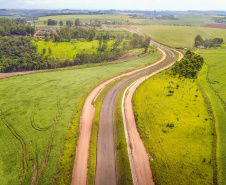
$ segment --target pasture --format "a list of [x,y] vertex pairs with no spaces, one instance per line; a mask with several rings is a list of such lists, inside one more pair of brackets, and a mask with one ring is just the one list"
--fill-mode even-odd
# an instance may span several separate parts
[[212,151],[213,135],[213,123],[211,115],[208,113],[205,101],[199,87],[194,80],[186,79],[179,79],[170,76],[169,71],[160,73],[145,81],[136,91],[133,98],[134,112],[136,119],[137,127],[146,149],[150,157],[150,162],[155,182],[158,184],[181,184],[185,185],[196,184],[213,184],[213,172],[214,156]]
[[[45,72],[27,75],[12,77],[0,80],[0,125],[0,141],[2,149],[0,151],[0,174],[1,184],[29,184],[33,183],[48,184],[52,184],[58,165],[60,166],[57,179],[61,183],[69,182],[72,170],[75,154],[75,147],[72,143],[76,143],[76,138],[72,138],[72,142],[68,143],[67,130],[73,126],[69,126],[70,120],[76,108],[79,104],[93,88],[101,82],[113,76],[121,73],[125,71],[140,67],[148,64],[158,59],[160,55],[159,53],[150,55],[130,61],[97,65],[91,65],[90,67],[67,70],[62,70],[51,72]],[[65,146],[63,152],[66,157],[58,163],[65,137],[66,135]],[[79,126],[79,118],[73,128],[75,128],[73,135],[77,135]],[[80,110],[76,110],[79,114]],[[65,172],[64,170],[70,168]]]
[[140,30],[145,34],[149,36],[154,40],[164,44],[171,47],[182,48],[192,48],[194,45],[194,40],[197,35],[201,35],[203,39],[208,38],[208,39],[213,38],[220,37],[218,38],[223,38],[226,43],[226,29],[209,28],[203,27],[194,27],[174,26],[137,26],[132,28],[136,28]]
[[219,184],[226,184],[226,144],[225,140],[226,136],[226,128],[225,124],[226,116],[225,111],[226,113],[226,73],[225,69],[226,61],[226,45],[223,46],[216,49],[201,50],[197,53],[204,57],[205,61],[205,64],[199,76],[200,76],[199,80],[203,88],[210,99],[212,105],[215,118],[216,129],[217,133],[217,149],[218,171],[218,176]]

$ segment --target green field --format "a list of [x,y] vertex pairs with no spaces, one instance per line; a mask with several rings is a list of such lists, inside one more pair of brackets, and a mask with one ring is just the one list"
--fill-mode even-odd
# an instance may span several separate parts
[[214,22],[212,16],[208,15],[177,15],[174,17],[178,20],[167,20],[151,19],[147,19],[142,22],[142,24],[151,25],[161,25],[178,26],[203,26],[208,22]]
[[203,39],[208,38],[208,39],[213,38],[211,39],[218,37],[223,38],[226,43],[226,30],[224,29],[209,28],[201,27],[194,27],[174,26],[137,26],[133,28],[139,28],[143,33],[144,33],[152,38],[152,39],[169,46],[174,47],[185,48],[183,47],[189,48],[194,46],[194,40],[197,35],[202,35]]
[[205,65],[202,70],[200,74],[200,82],[203,88],[206,92],[211,100],[214,112],[215,119],[217,131],[217,149],[218,171],[218,176],[219,184],[226,184],[226,141],[225,143],[226,137],[226,128],[225,124],[226,116],[226,73],[225,69],[226,63],[226,46],[219,47],[221,48],[206,50],[200,50],[198,54],[204,57],[205,61]]
[[[53,72],[46,72],[8,78],[0,80],[0,107],[1,111],[0,118],[0,143],[2,148],[0,151],[0,174],[1,184],[20,184],[20,180],[25,184],[31,184],[32,175],[36,181],[42,184],[52,184],[59,160],[60,153],[70,120],[77,105],[92,89],[102,81],[107,79],[114,75],[148,64],[160,57],[160,54],[153,54],[138,59],[125,62],[113,63],[91,67],[57,71]],[[65,166],[61,167],[63,169],[67,168],[67,165],[73,165],[74,159],[74,153],[67,152],[70,150],[75,151],[75,146],[69,144],[66,152],[68,156]],[[70,177],[65,175],[62,177],[70,181]]]
[[215,22],[214,21],[211,15],[178,15],[174,17],[178,20],[164,20],[145,18],[132,18],[131,16],[125,15],[57,15],[55,16],[50,16],[40,17],[37,22],[36,25],[40,26],[44,26],[44,21],[46,21],[49,19],[57,20],[58,22],[62,20],[65,26],[66,22],[66,21],[70,20],[74,22],[76,20],[75,19],[79,18],[81,22],[85,23],[89,23],[91,21],[96,21],[94,20],[100,21],[104,24],[106,20],[109,23],[113,23],[114,21],[120,23],[126,24],[155,25],[161,25],[182,26],[204,26],[206,22],[211,23]]
[[[84,51],[87,53],[90,53],[97,52],[98,46],[99,46],[99,42],[98,40],[82,42],[83,41],[78,41],[74,39],[70,42],[62,42],[58,43],[50,41],[51,42],[40,41],[36,42],[38,47],[38,51],[41,55],[43,52],[44,47],[46,50],[46,54],[43,56],[49,55],[48,48],[51,48],[52,52],[53,53],[49,56],[52,57],[62,59],[72,59],[77,56],[75,55]],[[114,41],[113,40],[108,42],[108,45],[112,45]]]
[[158,184],[181,184],[185,185],[196,184],[213,184],[213,173],[214,157],[212,149],[213,135],[213,125],[212,116],[208,113],[205,101],[199,87],[194,80],[186,79],[180,79],[172,77],[166,72],[162,72],[145,81],[136,91],[133,98],[134,111],[138,130],[143,141],[147,151],[150,156],[150,162],[155,182]]

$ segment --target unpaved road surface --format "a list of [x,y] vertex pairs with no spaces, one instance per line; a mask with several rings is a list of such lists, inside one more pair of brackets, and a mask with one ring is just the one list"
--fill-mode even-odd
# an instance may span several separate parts
[[[132,98],[135,91],[138,86],[144,81],[154,75],[172,66],[175,63],[170,63],[170,64],[148,75],[144,76],[140,78],[132,84],[125,90],[122,102],[122,109],[123,119],[125,130],[127,142],[127,148],[129,156],[130,163],[132,174],[134,184],[150,185],[154,185],[155,184],[153,180],[149,162],[149,157],[147,153],[143,143],[137,130],[135,119],[133,111]],[[178,61],[182,59],[183,55],[179,53]]]
[[89,143],[91,135],[92,125],[92,123],[95,111],[95,107],[93,106],[92,102],[95,98],[105,86],[118,79],[122,77],[131,75],[142,70],[144,70],[156,65],[163,61],[166,57],[162,50],[160,50],[163,54],[162,58],[158,61],[145,67],[130,72],[124,73],[118,76],[112,78],[102,83],[93,89],[86,99],[83,108],[80,121],[80,132],[78,141],[76,149],[76,156],[74,164],[72,179],[71,185],[86,185],[87,175],[87,164],[89,152]]
[[[151,68],[133,75],[121,81],[111,88],[106,95],[102,103],[100,115],[98,135],[97,148],[96,172],[95,181],[95,185],[117,185],[116,164],[115,154],[114,135],[114,126],[113,128],[114,120],[114,107],[116,98],[118,94],[126,85],[134,80],[139,77],[152,72],[164,66],[171,62],[174,58],[174,53],[167,49],[163,49],[169,54],[169,58],[165,61]],[[146,178],[145,176],[140,178]]]

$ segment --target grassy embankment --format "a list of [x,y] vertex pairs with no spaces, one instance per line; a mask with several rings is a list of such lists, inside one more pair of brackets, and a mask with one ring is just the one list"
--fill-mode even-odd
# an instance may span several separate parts
[[225,124],[226,116],[226,74],[225,70],[226,60],[225,61],[226,55],[226,45],[223,46],[216,49],[201,50],[197,53],[204,57],[205,61],[205,65],[200,73],[199,78],[200,83],[211,101],[212,106],[216,124],[217,136],[217,153],[216,153],[218,165],[218,184],[226,184],[226,144],[225,140],[226,136],[226,128]]
[[22,175],[24,184],[30,184],[33,174],[37,173],[36,180],[43,184],[48,184],[52,183],[58,163],[60,154],[71,116],[75,112],[66,138],[62,157],[60,162],[58,176],[59,183],[66,183],[70,182],[70,176],[72,171],[75,153],[75,145],[78,132],[79,118],[80,111],[82,106],[82,102],[90,90],[102,81],[120,73],[148,64],[152,61],[160,57],[159,53],[143,57],[138,59],[125,62],[103,64],[95,67],[95,65],[85,68],[42,73],[13,77],[6,79],[0,80],[0,102],[1,114],[0,141],[2,148],[0,152],[1,159],[0,162],[0,178],[2,184],[18,184]]
[[192,48],[194,45],[194,40],[197,35],[201,35],[204,39],[206,38],[210,39],[211,37],[212,39],[217,37],[222,38],[226,41],[226,30],[224,29],[209,28],[201,27],[194,27],[174,26],[137,26],[133,28],[137,28],[139,29],[144,33],[149,36],[154,40],[169,46],[171,47],[188,48]]
[[166,72],[162,72],[144,82],[136,91],[133,98],[134,110],[137,123],[137,127],[147,151],[151,155],[150,162],[156,184],[213,184],[213,174],[214,156],[212,150],[214,129],[213,125],[212,116],[208,113],[206,104],[202,94],[198,86],[194,80],[184,79],[180,79],[172,77]]

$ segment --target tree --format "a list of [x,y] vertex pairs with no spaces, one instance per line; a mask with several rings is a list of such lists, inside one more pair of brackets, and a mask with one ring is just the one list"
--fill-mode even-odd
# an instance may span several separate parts
[[66,25],[69,27],[70,27],[74,24],[73,23],[71,20],[67,20],[69,21],[66,21]]
[[77,19],[75,21],[75,26],[80,26],[80,21],[81,20]]
[[60,26],[63,26],[63,21],[60,21]]
[[43,52],[43,56],[46,52],[46,49],[44,47]]
[[48,26],[53,25],[53,26],[57,25],[57,21],[50,19],[48,19]]
[[91,41],[93,40],[96,34],[96,32],[95,28],[90,28],[88,31],[88,40]]
[[195,47],[198,47],[203,45],[204,43],[204,41],[200,35],[197,35],[195,39]]

